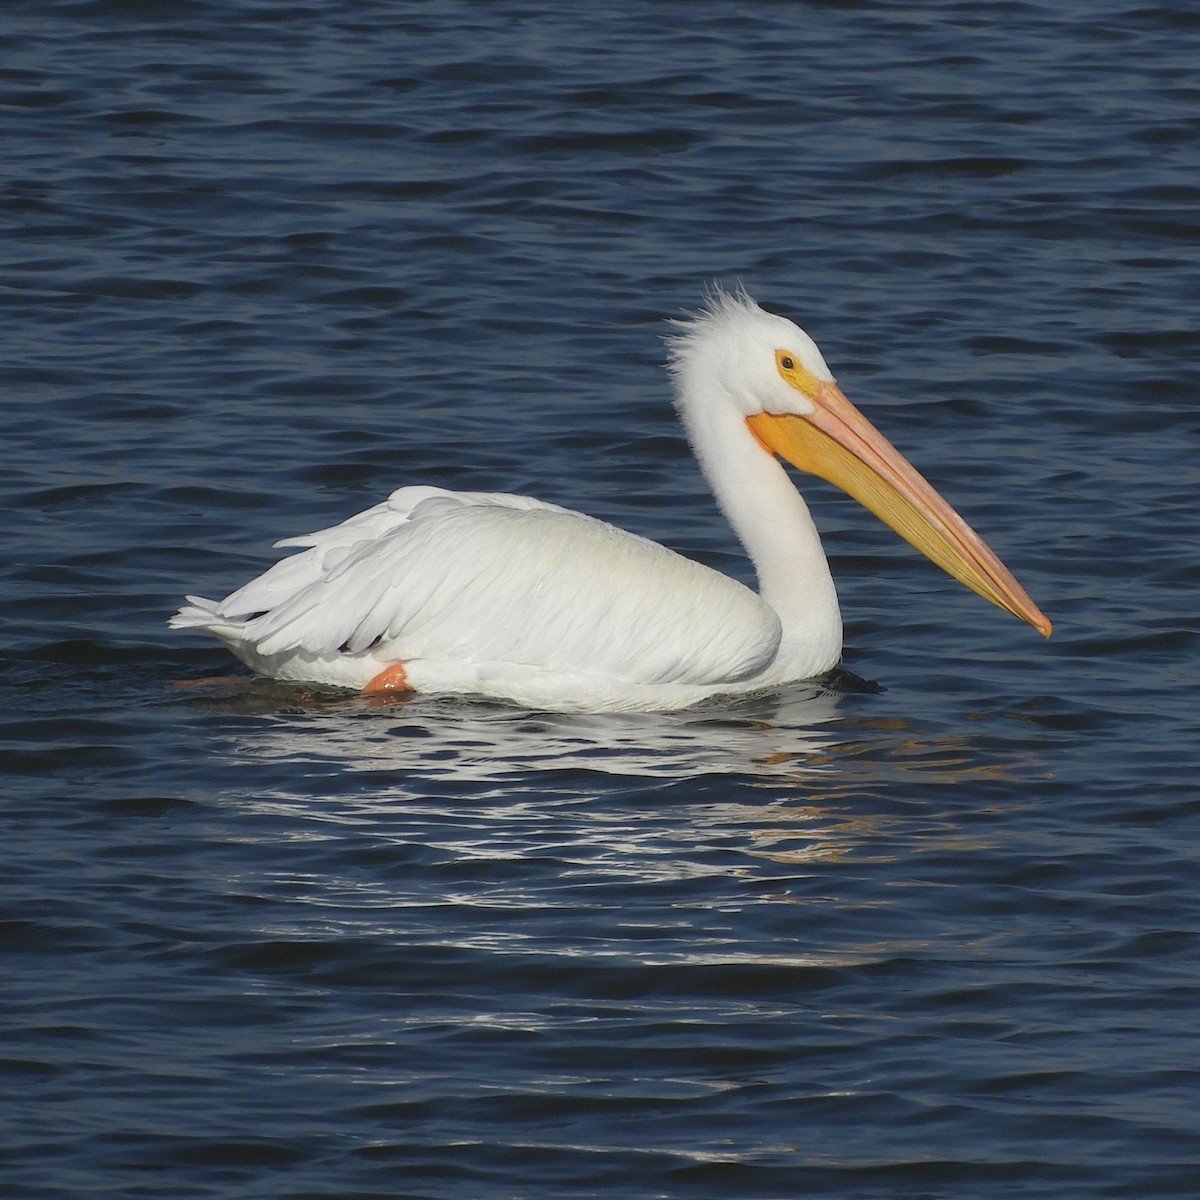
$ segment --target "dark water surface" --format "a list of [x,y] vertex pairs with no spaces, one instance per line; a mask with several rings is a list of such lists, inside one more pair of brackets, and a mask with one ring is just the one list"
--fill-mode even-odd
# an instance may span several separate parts
[[[5,1197],[423,1197],[1183,1197],[1200,1179],[1200,989],[1196,314],[1200,296],[1200,22],[1189,6],[1146,3],[390,3],[12,2],[0,18],[3,539],[0,914],[0,1172]],[[840,494],[807,482],[842,591],[850,669],[887,686],[881,695],[805,690],[684,715],[565,717],[421,698],[392,709],[246,681],[218,648],[163,626],[185,591],[221,595],[270,562],[275,538],[329,525],[407,482],[531,492],[614,520],[745,578],[745,567],[678,436],[661,367],[663,324],[717,278],[746,286],[811,331],[846,389],[990,540],[1057,625],[1049,644],[946,579]]]

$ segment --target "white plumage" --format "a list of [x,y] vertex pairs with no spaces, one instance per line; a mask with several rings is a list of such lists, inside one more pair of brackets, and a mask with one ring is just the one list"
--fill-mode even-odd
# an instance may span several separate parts
[[[210,632],[253,670],[271,677],[360,689],[373,687],[488,696],[541,708],[645,710],[687,706],[714,694],[755,690],[814,676],[836,664],[841,652],[841,626],[833,584],[808,510],[773,454],[796,458],[786,439],[774,445],[776,422],[816,421],[834,395],[846,404],[814,344],[794,324],[760,310],[748,296],[717,292],[671,343],[679,413],[718,501],[756,563],[760,593],[646,539],[561,507],[518,496],[408,486],[337,526],[276,544],[303,548],[217,603],[194,596],[169,623]],[[885,453],[899,456],[852,410]],[[1016,599],[1041,617],[1022,592]]]

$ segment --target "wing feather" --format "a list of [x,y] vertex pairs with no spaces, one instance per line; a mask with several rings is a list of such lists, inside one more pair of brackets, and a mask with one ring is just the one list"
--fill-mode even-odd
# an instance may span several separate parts
[[451,493],[432,488],[406,488],[341,525],[279,544],[306,547],[228,597],[217,609],[222,618],[242,618],[247,636],[264,656],[295,651],[323,657],[386,645],[388,659],[518,664],[544,670],[581,672],[641,683],[724,683],[752,676],[774,657],[781,635],[778,616],[751,591],[735,581],[649,541],[583,515],[526,498],[488,493]]

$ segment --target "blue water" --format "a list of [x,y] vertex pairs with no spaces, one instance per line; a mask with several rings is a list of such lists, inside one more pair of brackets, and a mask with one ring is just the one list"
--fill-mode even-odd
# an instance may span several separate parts
[[[359,1198],[1191,1197],[1200,1174],[1200,853],[1196,331],[1200,194],[1199,20],[1186,5],[1093,3],[400,3],[7,2],[0,24],[0,310],[4,527],[0,590],[0,1173],[5,1197]],[[273,561],[273,540],[329,525],[407,482],[531,492],[642,532],[745,579],[746,567],[678,436],[661,364],[664,325],[715,279],[736,282],[813,333],[846,390],[991,542],[1057,625],[1049,643],[951,582],[832,488],[804,480],[840,584],[850,669],[884,692],[806,689],[690,714],[570,718],[419,697],[395,708],[250,681],[217,646],[164,628],[185,591],[220,596]]]

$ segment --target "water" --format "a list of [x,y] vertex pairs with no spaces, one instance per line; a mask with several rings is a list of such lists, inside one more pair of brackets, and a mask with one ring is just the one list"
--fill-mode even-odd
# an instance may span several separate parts
[[[40,1197],[1129,1197],[1193,1196],[1200,1165],[1198,1087],[1196,482],[1197,19],[1177,6],[1120,4],[739,4],[15,3],[3,15],[3,407],[3,788],[0,1161],[7,1197]],[[219,649],[164,628],[183,591],[222,594],[271,561],[273,539],[327,525],[409,481],[532,492],[634,528],[744,578],[745,568],[677,434],[661,367],[663,326],[713,278],[746,286],[811,331],[848,392],[992,542],[1057,625],[1049,644],[957,587],[830,488],[804,483],[827,538],[848,623],[847,667],[885,692],[808,690],[683,715],[563,717],[419,698],[394,709],[245,681]]]

